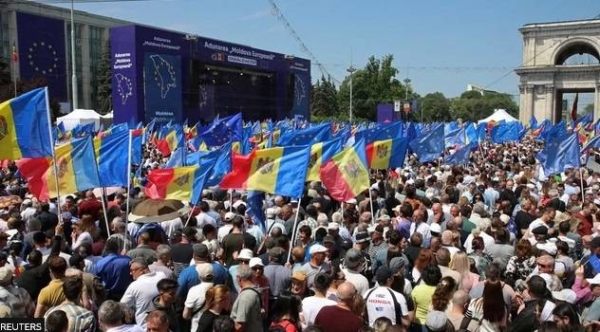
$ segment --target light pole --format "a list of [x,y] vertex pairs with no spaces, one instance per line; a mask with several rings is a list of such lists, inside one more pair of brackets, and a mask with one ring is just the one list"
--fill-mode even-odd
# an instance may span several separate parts
[[350,92],[349,111],[349,120],[351,124],[353,120],[353,73],[357,70],[351,63],[351,65],[347,70],[350,74]]
[[73,110],[78,109],[78,95],[77,78],[76,71],[75,36],[74,10],[74,0],[71,0],[71,13],[70,11],[71,19],[71,54],[72,76],[72,90]]
[[[408,88],[411,81],[409,78],[405,78],[407,79],[404,79],[405,87],[405,103],[409,102],[408,101]],[[404,112],[406,113],[407,120],[408,122],[408,113]]]

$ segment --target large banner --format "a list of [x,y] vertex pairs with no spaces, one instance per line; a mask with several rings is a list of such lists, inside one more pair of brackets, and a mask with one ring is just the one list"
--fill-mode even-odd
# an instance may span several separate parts
[[144,83],[145,105],[145,119],[147,123],[154,119],[158,122],[167,122],[169,121],[182,122],[182,100],[181,57],[170,55],[153,53],[147,52],[144,57]]
[[44,80],[44,84],[48,85],[49,88],[50,98],[55,98],[63,102],[68,100],[66,79],[68,75],[67,74],[65,65],[67,60],[65,53],[65,26],[64,21],[20,12],[17,13],[19,66],[21,79],[26,80]]
[[114,116],[115,123],[128,122],[133,119],[134,123],[143,120],[138,117],[138,91],[136,61],[135,34],[135,26],[129,26],[125,27],[111,28],[111,54],[112,76],[112,93]]

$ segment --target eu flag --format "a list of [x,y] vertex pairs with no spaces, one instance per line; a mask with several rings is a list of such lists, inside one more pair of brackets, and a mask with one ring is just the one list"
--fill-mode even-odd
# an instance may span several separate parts
[[464,165],[469,163],[469,158],[472,146],[469,144],[467,145],[462,147],[458,149],[451,155],[445,159],[445,163],[451,165]]
[[561,173],[568,168],[576,168],[581,167],[580,157],[579,138],[577,133],[573,133],[564,140],[551,140],[546,146],[542,154],[538,154],[538,159],[540,159],[545,175],[551,175]]
[[422,163],[436,160],[440,156],[444,150],[444,124],[438,124],[431,129],[428,134],[415,139],[409,144],[412,150],[418,155],[419,159]]
[[321,142],[326,141],[331,139],[331,128],[330,124],[326,123],[324,124],[318,125],[302,129],[287,131],[282,133],[276,145],[281,146],[293,146],[310,145]]

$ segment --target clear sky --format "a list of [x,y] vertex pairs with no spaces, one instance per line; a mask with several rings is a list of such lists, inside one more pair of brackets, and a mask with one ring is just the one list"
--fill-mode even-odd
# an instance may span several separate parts
[[[400,69],[399,79],[410,78],[415,90],[422,95],[437,91],[443,92],[448,98],[460,95],[469,83],[489,89],[518,95],[518,77],[511,71],[520,65],[522,57],[522,39],[518,29],[525,24],[554,21],[590,19],[600,14],[600,2],[596,0],[499,0],[493,1],[439,0],[403,1],[313,0],[274,0],[307,47],[338,82],[343,79],[352,59],[356,67],[363,67],[370,55],[394,54],[396,67]],[[139,2],[77,3],[75,8],[89,12],[247,45],[306,58],[298,42],[273,13],[269,0],[154,0]],[[312,70],[313,80],[322,75],[314,64]],[[583,105],[591,96],[580,96],[580,101]]]

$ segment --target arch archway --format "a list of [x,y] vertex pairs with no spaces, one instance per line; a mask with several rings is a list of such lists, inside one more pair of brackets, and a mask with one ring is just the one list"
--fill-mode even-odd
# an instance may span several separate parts
[[562,119],[563,94],[579,92],[592,92],[596,113],[594,117],[598,118],[600,107],[600,20],[581,21],[557,22],[534,24],[527,24],[520,29],[524,41],[523,58],[523,65],[517,69],[516,73],[520,76],[520,121],[527,123],[534,115],[538,120],[549,119],[556,123]]

